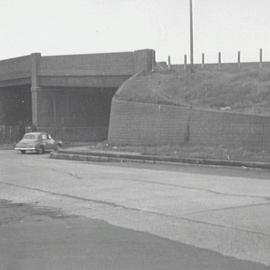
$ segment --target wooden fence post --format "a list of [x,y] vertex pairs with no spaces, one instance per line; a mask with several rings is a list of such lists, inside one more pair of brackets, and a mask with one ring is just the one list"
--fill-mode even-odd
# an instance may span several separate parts
[[263,66],[263,50],[264,49],[260,48],[260,53],[259,60],[260,62],[259,65],[261,69]]
[[218,69],[221,70],[221,62],[222,64],[221,52],[219,52],[218,55]]
[[185,53],[184,58],[184,71],[186,71],[187,67],[187,56]]
[[238,51],[238,55],[237,60],[239,69],[241,66],[241,53],[242,52]]
[[172,57],[168,56],[168,69],[171,70],[171,58]]
[[204,68],[205,64],[205,55],[206,54],[202,53],[202,68]]

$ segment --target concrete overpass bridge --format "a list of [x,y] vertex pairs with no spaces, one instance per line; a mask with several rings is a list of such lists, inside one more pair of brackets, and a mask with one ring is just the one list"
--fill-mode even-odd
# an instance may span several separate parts
[[39,52],[26,56],[0,61],[0,126],[13,126],[33,124],[37,126],[38,129],[47,130],[59,138],[73,140],[103,140],[107,138],[111,101],[112,97],[116,91],[129,77],[138,72],[151,70],[155,61],[155,52],[149,49],[132,52],[97,54],[49,56],[42,56]]

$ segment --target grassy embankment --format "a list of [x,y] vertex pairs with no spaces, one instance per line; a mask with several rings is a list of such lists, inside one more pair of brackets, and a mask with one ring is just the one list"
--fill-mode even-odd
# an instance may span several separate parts
[[139,76],[129,83],[129,87],[117,92],[116,98],[126,100],[133,101],[168,104],[180,104],[193,105],[194,107],[214,109],[226,109],[232,111],[255,114],[270,115],[270,68],[247,68],[245,69],[234,69],[223,71],[218,71],[198,70],[193,73],[185,72],[157,72]]

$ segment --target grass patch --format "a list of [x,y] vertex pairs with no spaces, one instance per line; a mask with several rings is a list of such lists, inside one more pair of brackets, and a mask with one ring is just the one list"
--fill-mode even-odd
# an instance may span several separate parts
[[270,152],[264,151],[252,151],[246,150],[242,148],[236,148],[228,149],[221,145],[216,146],[196,145],[185,144],[181,145],[173,145],[151,146],[145,146],[115,145],[111,145],[106,142],[88,145],[88,149],[93,150],[120,151],[118,152],[134,152],[143,154],[148,155],[152,155],[167,156],[179,158],[189,158],[210,159],[240,161],[265,162],[270,162]]

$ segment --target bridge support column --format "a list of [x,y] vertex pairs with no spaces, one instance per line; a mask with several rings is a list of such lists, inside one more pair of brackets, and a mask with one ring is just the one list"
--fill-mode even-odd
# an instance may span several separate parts
[[41,99],[40,95],[41,89],[40,87],[31,87],[32,105],[32,122],[37,128],[39,125],[39,110]]
[[36,126],[38,126],[38,120],[39,96],[40,89],[38,79],[38,67],[40,62],[41,54],[39,53],[34,53],[32,54],[31,55],[31,86],[32,106],[32,123]]

